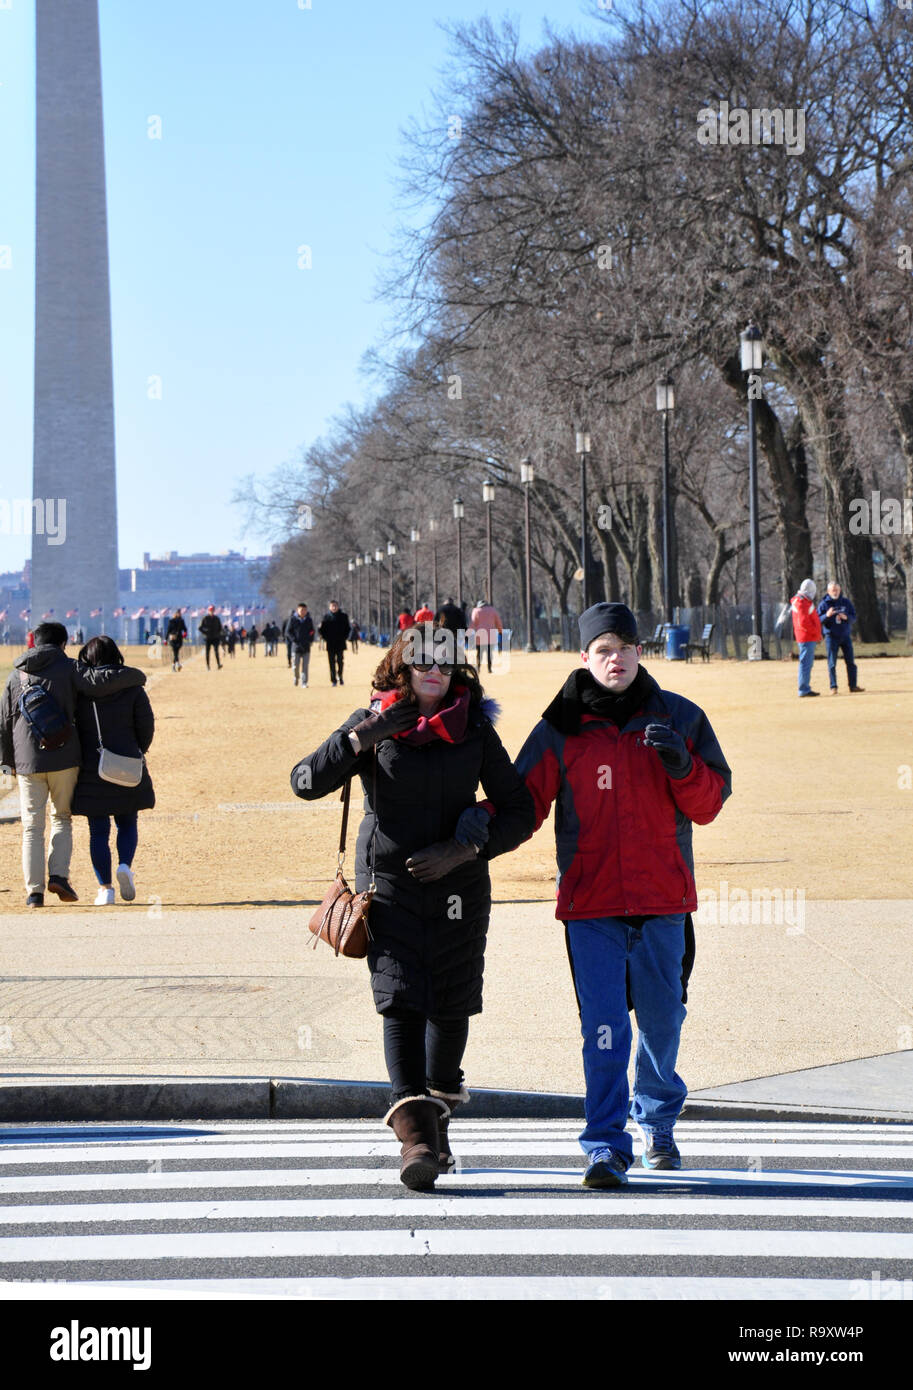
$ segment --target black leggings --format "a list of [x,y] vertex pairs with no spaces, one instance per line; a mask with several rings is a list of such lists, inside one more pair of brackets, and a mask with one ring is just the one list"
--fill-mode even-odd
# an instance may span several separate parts
[[463,1074],[460,1065],[468,1037],[469,1019],[432,1019],[413,1011],[394,1009],[383,1014],[385,1059],[391,1083],[391,1105],[408,1096],[421,1096],[431,1089],[456,1095],[461,1089]]

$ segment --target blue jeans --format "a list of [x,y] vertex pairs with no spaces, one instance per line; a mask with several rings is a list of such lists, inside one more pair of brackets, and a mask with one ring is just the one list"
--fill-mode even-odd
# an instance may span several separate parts
[[837,676],[836,671],[838,655],[842,649],[846,666],[848,683],[851,689],[857,686],[857,669],[854,659],[854,654],[852,642],[848,628],[848,624],[844,624],[844,630],[833,634],[825,633],[826,648],[829,682],[832,689],[837,689]]
[[[109,844],[110,820],[108,816],[88,817],[90,837],[90,857],[99,885],[112,884],[112,864]],[[117,832],[116,842],[119,862],[131,866],[138,843],[137,813],[119,814],[114,816]]]
[[684,915],[650,918],[638,929],[616,918],[574,920],[566,924],[567,947],[580,1011],[586,1093],[586,1125],[578,1140],[587,1155],[608,1147],[632,1160],[632,1139],[625,1129],[629,1111],[628,1068],[632,1037],[625,984],[628,976],[639,1033],[635,1062],[634,1096],[630,1114],[646,1128],[674,1125],[687,1095],[687,1087],[675,1070],[682,1023],[686,1015],[681,980],[684,951]]
[[810,679],[812,672],[815,654],[816,641],[798,642],[799,654],[798,689],[800,695],[808,694],[810,690]]

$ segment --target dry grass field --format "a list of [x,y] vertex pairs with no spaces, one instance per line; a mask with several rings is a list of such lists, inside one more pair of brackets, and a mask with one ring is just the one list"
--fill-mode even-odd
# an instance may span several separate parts
[[[659,682],[699,703],[710,718],[733,770],[733,795],[714,824],[695,828],[695,855],[699,890],[722,880],[747,888],[804,888],[807,898],[913,898],[913,792],[903,770],[913,763],[913,659],[875,658],[860,664],[864,694],[850,696],[841,672],[840,696],[828,696],[825,662],[816,662],[813,684],[824,696],[811,702],[796,698],[796,662],[646,663]],[[157,809],[141,815],[137,881],[143,892],[175,906],[275,906],[316,900],[333,872],[340,811],[337,797],[305,804],[289,791],[289,769],[365,700],[378,652],[362,645],[357,655],[347,654],[345,687],[331,689],[325,653],[313,651],[309,689],[293,688],[283,648],[275,659],[239,652],[221,671],[207,671],[201,653],[189,651],[183,671],[172,674],[169,661],[152,662],[145,649],[129,649],[129,659],[144,668],[158,728],[148,761],[157,793]],[[502,705],[499,733],[512,756],[575,661],[567,653],[512,654],[508,670],[489,675],[486,688]],[[548,824],[530,842],[492,864],[495,901],[553,901],[554,854]],[[18,824],[0,824],[0,911],[22,907]],[[85,820],[76,820],[73,883],[87,894],[91,884]]]

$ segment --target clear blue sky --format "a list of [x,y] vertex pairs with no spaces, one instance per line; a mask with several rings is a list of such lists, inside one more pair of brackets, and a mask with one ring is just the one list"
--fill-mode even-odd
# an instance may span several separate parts
[[[318,435],[345,401],[363,402],[371,388],[358,371],[363,352],[376,341],[387,312],[373,297],[397,218],[395,181],[401,129],[427,107],[446,56],[447,39],[436,22],[508,12],[481,0],[315,0],[309,10],[295,0],[100,0],[113,332],[120,564],[140,565],[143,551],[265,549],[264,542],[242,536],[242,515],[228,500],[241,476],[270,473]],[[12,9],[0,9],[0,246],[12,247],[12,265],[0,271],[0,495],[13,498],[31,495],[34,286],[34,0],[12,0]],[[594,28],[586,0],[525,0],[518,14],[524,43],[539,41],[544,17],[558,30]],[[0,535],[0,571],[20,567],[28,552],[28,537]],[[312,270],[298,270],[297,247],[312,247]],[[147,138],[148,117],[162,118],[162,140]],[[160,376],[162,400],[148,399],[147,382]]]

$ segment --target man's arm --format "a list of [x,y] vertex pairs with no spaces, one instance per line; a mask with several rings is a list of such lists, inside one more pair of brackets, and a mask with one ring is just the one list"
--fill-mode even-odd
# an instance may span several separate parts
[[515,765],[533,799],[535,811],[535,820],[530,836],[537,831],[548,815],[552,804],[559,792],[561,783],[561,768],[553,744],[553,731],[546,721],[540,720],[524,744],[516,761]]
[[13,715],[12,684],[14,679],[18,681],[18,677],[15,673],[9,678],[0,701],[0,764],[11,772],[15,772],[15,764],[13,734]]
[[75,690],[81,694],[91,696],[103,690],[106,694],[137,686],[143,686],[146,682],[146,674],[138,668],[126,666],[118,668],[98,668],[73,661],[71,668],[71,672]]

